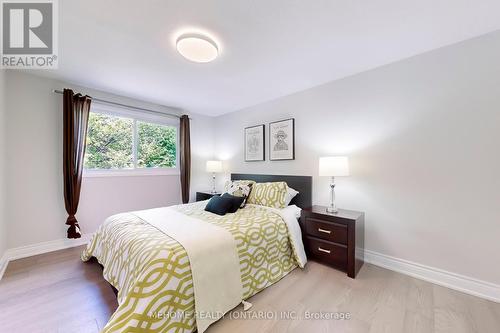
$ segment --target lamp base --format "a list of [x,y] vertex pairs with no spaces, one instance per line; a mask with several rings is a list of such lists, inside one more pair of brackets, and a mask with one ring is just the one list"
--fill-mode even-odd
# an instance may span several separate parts
[[216,194],[217,193],[216,188],[216,177],[215,173],[216,172],[212,173],[212,178],[213,184],[211,192],[212,194]]
[[326,212],[329,213],[337,213],[338,211],[336,204],[335,195],[335,178],[333,177],[331,178],[330,191],[330,205],[326,208]]
[[328,206],[326,209],[326,212],[329,213],[337,213],[338,211],[338,209],[337,208],[332,206]]

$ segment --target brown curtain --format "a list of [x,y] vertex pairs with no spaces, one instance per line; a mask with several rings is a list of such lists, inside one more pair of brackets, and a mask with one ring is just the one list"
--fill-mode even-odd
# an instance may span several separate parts
[[191,162],[190,139],[190,123],[188,115],[183,115],[180,119],[180,178],[181,182],[182,202],[184,203],[188,203],[190,194],[189,192],[190,188],[190,180]]
[[88,122],[91,100],[90,96],[83,96],[80,94],[75,94],[71,89],[64,89],[63,98],[63,163],[64,185],[64,192],[65,206],[68,216],[66,223],[69,227],[67,233],[67,238],[80,238],[81,234],[77,219],[75,217],[78,208],[82,178],[83,164]]

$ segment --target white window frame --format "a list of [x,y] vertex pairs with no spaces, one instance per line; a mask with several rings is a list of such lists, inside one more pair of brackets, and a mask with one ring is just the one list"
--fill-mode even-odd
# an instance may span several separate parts
[[[133,141],[132,145],[133,153],[133,160],[134,166],[130,169],[83,169],[83,177],[89,178],[98,177],[147,176],[180,175],[179,162],[179,121],[166,116],[144,112],[131,111],[126,108],[122,108],[93,101],[90,112],[113,116],[122,117],[132,119],[133,123]],[[168,126],[176,128],[176,167],[172,168],[137,168],[137,148],[138,143],[137,126],[138,121]]]

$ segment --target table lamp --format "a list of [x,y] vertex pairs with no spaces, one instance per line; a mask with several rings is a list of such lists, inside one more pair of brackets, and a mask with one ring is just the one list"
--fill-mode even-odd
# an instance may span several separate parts
[[349,176],[349,168],[348,157],[344,156],[334,156],[332,157],[320,157],[319,162],[319,176],[327,176],[331,177],[330,192],[330,206],[325,210],[329,213],[334,213],[338,212],[335,201],[335,177],[344,176]]
[[212,193],[217,193],[216,188],[216,173],[219,173],[223,171],[222,162],[223,161],[207,161],[206,164],[206,171],[212,173],[213,183]]

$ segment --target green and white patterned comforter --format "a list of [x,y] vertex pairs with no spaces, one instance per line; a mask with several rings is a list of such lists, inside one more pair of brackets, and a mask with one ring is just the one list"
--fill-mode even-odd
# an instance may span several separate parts
[[[93,256],[104,266],[103,274],[105,279],[118,290],[118,307],[102,332],[193,332],[196,328],[194,298],[192,277],[188,256],[183,247],[173,239],[131,213],[124,213],[109,217],[97,231],[82,255],[82,260],[87,261]],[[249,205],[233,214],[220,216],[204,211],[205,201],[173,207],[179,212],[224,228],[232,234],[236,241],[240,264],[241,280],[243,287],[243,300],[250,297],[279,280],[295,268],[299,259],[291,244],[287,225],[279,214],[263,207]]]

